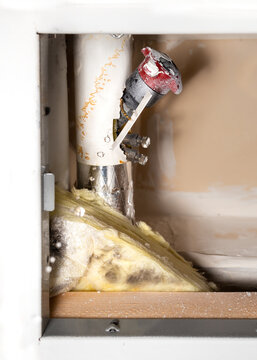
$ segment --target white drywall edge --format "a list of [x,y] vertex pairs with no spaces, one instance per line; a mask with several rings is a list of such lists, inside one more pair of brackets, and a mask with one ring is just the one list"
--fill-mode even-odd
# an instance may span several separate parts
[[[1,55],[0,59],[1,79],[0,85],[1,101],[1,139],[0,143],[1,163],[3,171],[1,178],[1,209],[3,213],[0,234],[2,241],[0,264],[0,278],[2,295],[0,305],[1,359],[38,359],[38,341],[41,325],[41,215],[40,160],[40,108],[39,85],[39,52],[37,32],[48,33],[95,33],[100,32],[113,33],[162,33],[185,34],[257,34],[257,4],[252,1],[210,1],[206,2],[198,1],[168,1],[149,2],[143,1],[117,2],[93,2],[93,0],[81,3],[73,1],[21,1],[2,0],[0,6],[1,13],[0,32]],[[239,359],[247,352],[248,358],[256,359],[256,342],[248,340],[195,340],[188,345],[188,340],[158,339],[120,339],[113,341],[116,347],[109,346],[112,352],[112,358],[120,358],[120,350],[123,356],[131,359],[132,355],[146,356],[150,359],[175,354],[174,343],[178,355],[187,358],[195,352],[197,359],[205,358],[207,353],[209,359],[225,356]],[[83,339],[72,341],[52,339],[47,344],[44,359],[55,359],[57,351],[61,349],[62,358],[70,358],[75,355],[85,357],[85,353],[95,359],[106,354],[107,345],[100,339],[94,342]],[[212,352],[208,351],[211,346],[216,350]]]
[[95,0],[86,0],[79,2],[72,0],[47,1],[41,0],[36,1],[28,0],[2,0],[1,5],[5,9],[34,11],[31,14],[38,32],[47,33],[47,32],[60,33],[96,33],[100,32],[113,33],[145,33],[177,34],[252,34],[257,32],[257,2],[249,0],[243,2],[230,0],[220,1],[210,0],[206,1],[198,0],[183,0],[179,1],[171,0],[167,1],[163,0],[158,1],[150,0],[132,0],[124,2],[118,0],[114,1]]

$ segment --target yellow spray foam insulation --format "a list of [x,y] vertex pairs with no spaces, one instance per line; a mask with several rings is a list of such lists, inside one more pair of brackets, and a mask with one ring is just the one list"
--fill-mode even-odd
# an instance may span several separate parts
[[140,222],[134,225],[124,216],[110,207],[95,193],[86,189],[78,190],[74,188],[71,192],[66,191],[56,188],[56,209],[51,215],[51,255],[56,258],[50,278],[50,292],[52,296],[68,291],[210,291],[210,287],[205,279],[186,261],[177,253],[161,235],[155,232],[145,222]]

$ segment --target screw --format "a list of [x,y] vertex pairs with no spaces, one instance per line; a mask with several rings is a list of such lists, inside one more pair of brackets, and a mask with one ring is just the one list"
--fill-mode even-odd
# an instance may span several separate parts
[[111,333],[116,333],[120,332],[119,320],[113,320],[109,325],[105,330],[106,332]]
[[46,266],[45,270],[48,274],[49,273],[52,271],[52,267],[50,266]]
[[112,34],[113,37],[117,39],[121,38],[124,34]]
[[142,154],[140,154],[140,156],[138,158],[138,163],[141,165],[145,165],[147,163],[148,159],[148,157]]

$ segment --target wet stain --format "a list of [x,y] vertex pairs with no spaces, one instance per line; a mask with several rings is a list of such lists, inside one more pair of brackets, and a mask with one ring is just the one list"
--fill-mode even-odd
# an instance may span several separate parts
[[118,267],[114,267],[112,268],[105,273],[105,277],[109,282],[114,283],[118,281],[119,279],[119,272]]
[[129,284],[133,284],[145,282],[158,282],[161,280],[161,276],[155,274],[152,270],[142,269],[142,270],[135,272],[131,274],[127,277],[126,282]]

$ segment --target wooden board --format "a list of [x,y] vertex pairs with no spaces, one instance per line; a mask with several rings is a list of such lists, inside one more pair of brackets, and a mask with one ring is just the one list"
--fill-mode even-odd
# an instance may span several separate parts
[[203,318],[210,318],[257,319],[257,292],[197,292],[193,293],[187,292],[180,293],[172,292],[69,292],[50,299],[51,318]]

